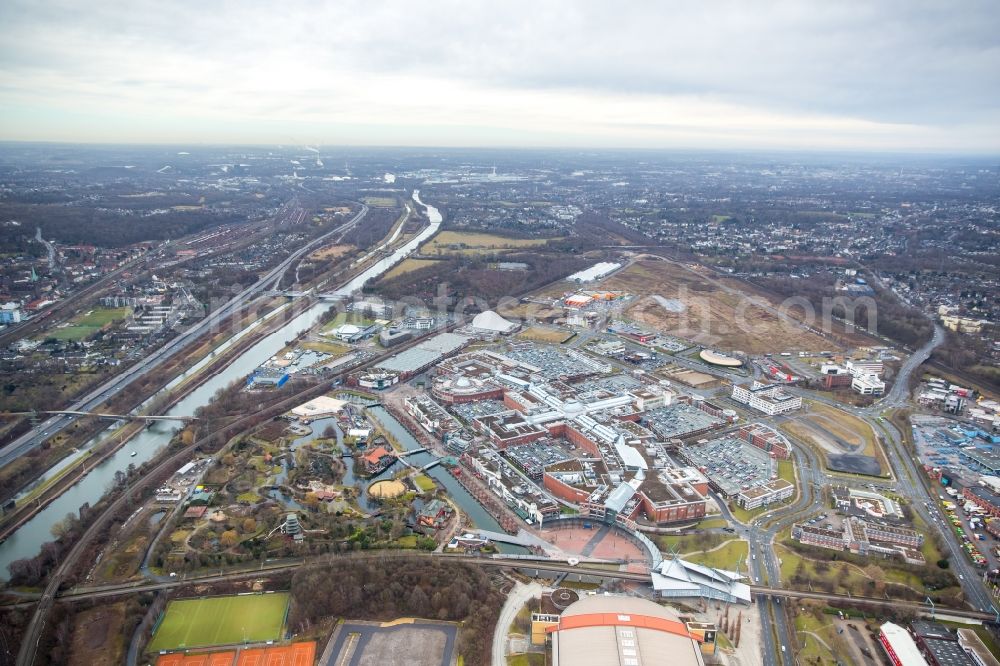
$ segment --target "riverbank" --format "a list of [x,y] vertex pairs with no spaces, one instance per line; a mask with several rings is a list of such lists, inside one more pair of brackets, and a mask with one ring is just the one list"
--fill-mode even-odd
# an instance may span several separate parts
[[[17,508],[6,516],[0,528],[0,544],[57,499],[67,490],[117,453],[134,438],[146,430],[146,421],[132,421],[103,438],[105,443],[98,443],[76,462],[67,467],[33,491],[31,496],[22,499]],[[259,332],[254,335],[246,335],[222,354],[196,371],[170,390],[169,396],[163,401],[157,401],[157,406],[164,410],[171,409],[212,378],[214,374],[224,371],[244,353],[263,338],[281,328],[284,322],[270,322],[259,327]],[[292,319],[307,310],[310,305],[307,301],[303,306],[293,306]],[[163,385],[168,386],[191,370],[187,368]],[[193,362],[192,368],[210,356],[206,356]],[[143,401],[143,403],[162,393],[162,389]],[[222,341],[215,348],[208,351],[209,355],[227,341]]]

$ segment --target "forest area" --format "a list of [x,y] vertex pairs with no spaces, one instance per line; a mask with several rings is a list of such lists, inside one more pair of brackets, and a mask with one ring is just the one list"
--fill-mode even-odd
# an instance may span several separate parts
[[[295,632],[306,632],[321,618],[388,620],[409,616],[462,623],[456,647],[467,666],[489,665],[493,633],[505,596],[480,568],[453,562],[441,562],[426,558],[409,560],[394,558],[390,562],[337,560],[330,566],[319,569],[301,569],[292,579],[292,603],[287,624]],[[352,585],[345,585],[344,580],[350,580]]]

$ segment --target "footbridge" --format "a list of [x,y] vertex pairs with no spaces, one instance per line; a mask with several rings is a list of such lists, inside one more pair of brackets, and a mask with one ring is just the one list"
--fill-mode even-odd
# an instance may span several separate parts
[[527,547],[538,547],[543,549],[547,552],[555,550],[553,545],[546,541],[523,529],[520,529],[517,534],[513,535],[501,532],[496,532],[488,530],[479,529],[473,531],[482,538],[488,539],[491,541],[505,543]]

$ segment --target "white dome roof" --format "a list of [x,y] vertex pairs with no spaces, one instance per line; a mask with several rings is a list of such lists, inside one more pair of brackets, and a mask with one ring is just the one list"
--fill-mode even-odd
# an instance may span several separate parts
[[351,324],[344,324],[336,330],[337,332],[344,335],[350,335],[357,334],[361,330],[358,326]]
[[472,321],[472,327],[474,328],[505,333],[512,331],[517,326],[491,310],[477,314]]

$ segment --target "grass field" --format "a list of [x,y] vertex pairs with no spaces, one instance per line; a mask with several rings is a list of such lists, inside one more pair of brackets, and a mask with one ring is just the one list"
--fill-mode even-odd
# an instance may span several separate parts
[[778,472],[779,478],[795,484],[794,467],[792,460],[778,460]]
[[[814,664],[831,665],[839,663],[827,646],[832,642],[835,635],[832,630],[832,622],[825,625],[811,613],[796,613],[795,618],[795,629],[803,646],[796,656],[803,663]],[[819,636],[822,642],[815,637]]]
[[362,200],[368,205],[374,207],[378,207],[389,208],[394,207],[398,204],[394,197],[366,197]]
[[533,326],[517,334],[519,338],[532,341],[559,344],[566,342],[574,336],[574,333],[565,330],[546,328]]
[[407,258],[394,267],[386,273],[383,279],[391,279],[425,267],[434,265],[438,261],[431,259],[415,259]]
[[99,307],[77,316],[70,320],[69,325],[46,332],[42,337],[51,338],[67,341],[77,341],[82,340],[101,330],[106,325],[113,322],[122,320],[131,313],[131,308],[107,308]]
[[695,563],[715,568],[734,570],[738,562],[742,561],[745,568],[748,555],[748,542],[740,540],[732,540],[717,549],[706,552],[689,553],[684,555],[685,559]]
[[433,491],[436,487],[435,481],[429,477],[423,474],[420,474],[413,478],[415,485],[422,491],[427,492]]
[[167,649],[240,643],[245,641],[258,642],[280,638],[289,601],[289,593],[274,593],[188,599],[171,601],[147,648],[151,652]]
[[548,239],[524,239],[510,238],[486,233],[457,231],[444,231],[439,233],[421,247],[420,252],[426,255],[473,254],[486,254],[542,245],[546,243]]
[[695,525],[695,529],[702,530],[716,528],[722,528],[728,526],[728,521],[721,517],[716,517],[712,518],[705,518]]

